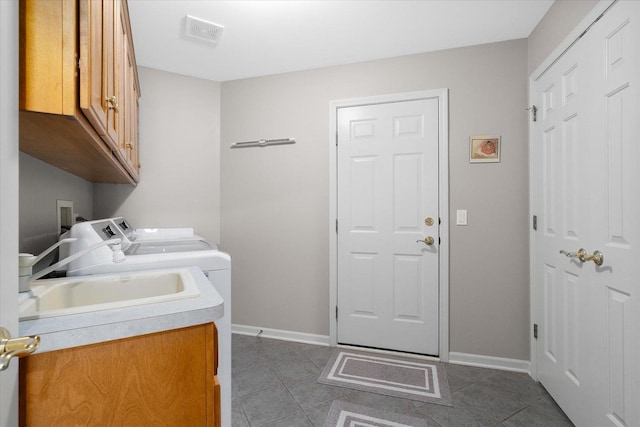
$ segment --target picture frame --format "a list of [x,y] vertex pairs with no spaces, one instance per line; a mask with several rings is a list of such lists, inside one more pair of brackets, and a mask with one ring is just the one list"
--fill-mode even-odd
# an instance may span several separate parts
[[501,161],[501,136],[497,135],[480,135],[476,136],[470,136],[470,140],[469,144],[470,148],[470,163],[497,163]]

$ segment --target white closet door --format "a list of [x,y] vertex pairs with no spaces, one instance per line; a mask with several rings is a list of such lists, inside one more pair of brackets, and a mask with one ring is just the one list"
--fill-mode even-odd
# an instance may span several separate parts
[[589,251],[600,250],[605,256],[603,266],[584,265],[591,273],[591,284],[593,313],[589,313],[590,336],[593,341],[587,369],[595,374],[588,378],[594,397],[587,402],[597,409],[590,425],[607,427],[640,426],[640,155],[640,1],[619,1],[584,37],[588,45],[588,87],[585,113],[590,119],[585,125],[592,167],[582,178],[591,195],[587,210],[582,213],[590,219]]
[[[536,186],[531,201],[539,218],[535,241],[533,293],[537,310],[535,316],[539,329],[536,353],[538,378],[577,426],[640,426],[640,230],[638,223],[640,216],[640,150],[638,146],[640,111],[640,68],[638,58],[640,51],[640,1],[619,1],[566,53],[534,83],[534,103],[539,107],[538,120],[534,125],[532,176]],[[587,257],[599,250],[605,258],[601,266],[588,258],[582,261],[573,255],[584,247]]]
[[575,252],[581,247],[589,247],[589,220],[582,212],[589,211],[590,191],[582,182],[590,169],[584,124],[584,89],[582,85],[584,74],[584,43],[579,42],[536,82],[534,103],[538,108],[538,118],[534,125],[534,145],[537,170],[532,171],[538,183],[538,191],[535,195],[535,204],[538,217],[538,231],[536,237],[535,291],[541,311],[538,317],[538,378],[575,423],[587,422],[589,415],[581,406],[588,394],[584,379],[588,373],[585,366],[589,352],[587,331],[584,327],[592,311],[589,287],[590,266],[584,266],[579,260],[568,258],[559,251]]

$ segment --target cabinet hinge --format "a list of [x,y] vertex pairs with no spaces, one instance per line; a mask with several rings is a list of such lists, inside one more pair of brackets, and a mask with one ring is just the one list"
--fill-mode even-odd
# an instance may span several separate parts
[[533,122],[536,122],[537,120],[537,107],[534,105],[526,109],[529,110],[532,112],[532,118]]
[[537,324],[533,324],[533,333],[534,339],[537,339],[538,337],[538,326]]

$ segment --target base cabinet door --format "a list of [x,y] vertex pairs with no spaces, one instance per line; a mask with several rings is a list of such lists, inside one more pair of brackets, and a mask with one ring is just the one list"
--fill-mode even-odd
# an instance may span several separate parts
[[74,348],[33,355],[20,361],[20,425],[29,427],[50,426],[219,426],[220,414],[219,384],[216,375],[215,324],[207,324]]

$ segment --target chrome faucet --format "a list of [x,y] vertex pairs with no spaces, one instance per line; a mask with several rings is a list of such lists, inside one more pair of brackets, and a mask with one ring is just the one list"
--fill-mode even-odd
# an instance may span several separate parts
[[32,267],[36,264],[52,251],[59,246],[66,243],[70,243],[77,240],[76,238],[67,238],[59,241],[37,256],[30,254],[19,254],[19,292],[25,292],[30,290],[30,287],[35,281],[81,257],[103,246],[110,246],[113,252],[113,262],[118,263],[124,261],[125,256],[121,246],[122,241],[119,237],[99,242],[61,260],[56,263],[33,274]]

